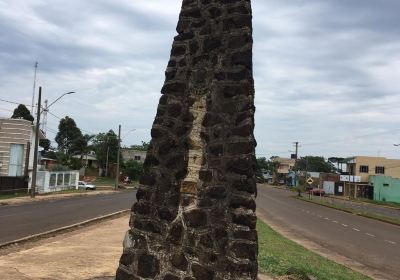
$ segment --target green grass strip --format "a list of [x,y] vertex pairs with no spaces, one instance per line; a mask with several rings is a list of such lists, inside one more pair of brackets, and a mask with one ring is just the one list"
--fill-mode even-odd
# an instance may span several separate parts
[[391,224],[400,226],[400,220],[395,218],[390,217],[377,213],[368,212],[359,210],[352,207],[347,207],[342,205],[329,203],[327,202],[321,201],[317,199],[312,200],[302,197],[296,197],[298,196],[294,197],[294,198],[308,202],[331,208],[342,211],[354,214],[360,216],[368,218],[377,220],[383,222],[389,223]]
[[311,275],[315,277],[319,280],[345,280],[372,279],[341,265],[308,250],[294,242],[284,237],[272,229],[262,221],[258,220],[257,226],[259,241],[259,266],[260,272],[276,276],[282,276],[287,275],[290,268],[296,272],[297,279],[305,279],[305,275]]

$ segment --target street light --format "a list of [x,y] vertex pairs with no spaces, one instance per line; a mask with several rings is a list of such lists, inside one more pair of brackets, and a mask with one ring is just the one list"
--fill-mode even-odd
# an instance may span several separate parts
[[[42,87],[39,87],[39,93],[37,111],[36,125],[35,134],[33,162],[32,178],[31,185],[31,197],[33,198],[35,197],[36,185],[37,170],[38,152],[39,136],[38,138],[39,133],[41,109],[41,103]],[[68,92],[63,94],[49,105],[48,107],[46,101],[46,106],[43,111],[47,113],[49,107],[51,106],[60,99],[64,96],[67,95],[74,93],[75,92]]]
[[73,94],[71,93],[76,93],[72,91],[65,93],[60,96],[49,105],[47,100],[45,100],[45,105],[42,111],[43,112],[43,116],[42,129],[43,130],[45,135],[46,135],[47,131],[47,112],[49,111],[49,107],[51,106],[63,97],[63,96]]
[[64,96],[67,95],[69,95],[74,93],[76,92],[70,91],[72,92],[68,92],[63,94],[55,100],[49,105],[44,109],[49,110],[47,109],[51,106]]

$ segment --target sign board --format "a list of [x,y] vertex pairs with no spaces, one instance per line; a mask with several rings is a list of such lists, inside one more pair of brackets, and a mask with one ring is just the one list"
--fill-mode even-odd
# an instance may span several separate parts
[[307,181],[307,182],[310,186],[314,181],[312,178],[308,178]]
[[361,178],[360,176],[344,175],[340,175],[340,181],[345,182],[357,182],[357,183],[361,182]]

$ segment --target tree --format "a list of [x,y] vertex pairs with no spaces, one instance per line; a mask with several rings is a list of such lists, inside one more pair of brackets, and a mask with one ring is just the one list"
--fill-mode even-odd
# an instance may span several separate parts
[[56,136],[55,139],[58,145],[58,149],[62,152],[68,155],[72,155],[81,153],[85,148],[85,141],[81,131],[77,126],[74,120],[67,116],[65,118],[61,119],[58,127],[59,131]]
[[50,150],[51,146],[51,141],[48,139],[40,139],[39,142],[39,146],[43,148],[43,152],[48,152],[46,151]]
[[131,145],[131,147],[130,148],[141,151],[147,151],[150,144],[150,142],[148,142],[142,141],[142,144],[140,145]]
[[301,158],[297,160],[296,169],[299,170],[304,171],[306,170],[312,172],[337,173],[337,170],[334,165],[330,162],[325,160],[324,157],[314,156],[307,156],[305,157],[301,157]]
[[268,171],[272,176],[273,174],[273,178],[276,178],[276,172],[280,163],[275,160],[277,158],[279,158],[274,156],[268,160],[264,157],[257,158],[256,163],[256,176],[262,178],[263,176],[263,171]]
[[21,104],[14,110],[12,117],[11,115],[12,120],[13,119],[24,119],[32,122],[34,121],[34,117],[32,116],[30,111],[29,111],[25,105]]
[[143,171],[143,164],[140,162],[134,160],[130,160],[125,163],[125,168],[124,170],[127,175],[133,180],[138,180]]
[[[100,133],[94,136],[92,140],[92,144],[91,149],[95,152],[97,160],[100,166],[104,168],[106,166],[107,158],[108,153],[108,160],[109,164],[118,162],[117,161],[118,145],[118,137],[113,130],[110,130],[106,133]],[[122,164],[122,159],[121,162]]]

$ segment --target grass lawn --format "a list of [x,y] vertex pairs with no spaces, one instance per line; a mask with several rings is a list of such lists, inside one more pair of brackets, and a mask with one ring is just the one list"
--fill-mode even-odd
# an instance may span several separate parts
[[373,204],[384,206],[388,206],[400,209],[400,203],[394,202],[388,202],[372,200],[362,199],[358,199],[358,201],[360,201]]
[[6,194],[0,195],[0,200],[4,200],[14,198],[27,196],[29,195],[25,193],[21,194],[23,193],[19,194]]
[[[98,177],[95,181],[91,182],[95,185],[98,186],[110,186],[114,187],[115,185],[115,178],[105,177]],[[132,181],[132,183],[127,185],[126,185],[121,182],[120,181],[120,185],[128,186],[130,187],[139,185],[137,181]]]
[[114,186],[115,184],[115,178],[105,177],[99,177],[93,182],[92,182],[94,185],[99,186]]
[[296,272],[298,279],[302,279],[306,275],[311,275],[315,277],[319,280],[355,280],[362,279],[366,280],[370,278],[341,265],[329,260],[310,251],[277,233],[259,219],[257,225],[259,241],[259,267],[260,271],[271,275],[280,276],[287,275],[288,268],[293,268]]

